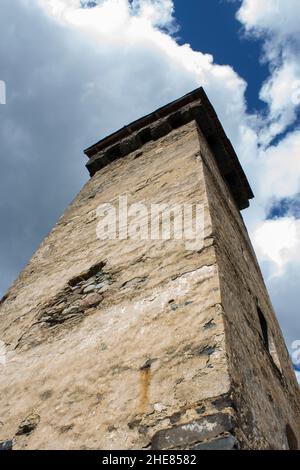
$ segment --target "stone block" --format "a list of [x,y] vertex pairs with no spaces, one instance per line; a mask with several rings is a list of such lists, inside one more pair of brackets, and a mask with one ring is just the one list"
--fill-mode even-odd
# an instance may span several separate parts
[[13,447],[15,443],[15,440],[8,440],[0,442],[0,451],[3,451],[12,450]]
[[215,451],[222,450],[238,450],[239,446],[238,442],[235,438],[235,437],[231,435],[226,435],[228,436],[223,436],[209,441],[203,442],[195,446],[192,450],[202,451],[207,450],[211,450]]
[[219,413],[213,415],[207,416],[195,421],[168,429],[160,431],[154,435],[152,442],[152,450],[179,448],[186,448],[200,441],[204,441],[218,436],[223,433],[230,432],[233,428],[233,424],[231,416],[223,413]]

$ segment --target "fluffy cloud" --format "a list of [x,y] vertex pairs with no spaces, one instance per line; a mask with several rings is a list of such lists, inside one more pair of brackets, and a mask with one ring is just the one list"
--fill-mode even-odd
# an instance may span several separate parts
[[260,93],[260,97],[269,106],[268,125],[261,131],[260,141],[263,145],[267,145],[279,134],[285,131],[287,127],[295,122],[300,103],[300,68],[299,64],[300,54],[300,13],[298,0],[242,0],[242,4],[236,16],[249,34],[264,40],[264,54],[263,59],[270,64],[270,77],[263,86]]
[[[267,105],[267,112],[264,120],[259,123],[258,130],[260,148],[258,152],[258,159],[260,170],[255,178],[255,185],[256,193],[266,211],[271,200],[283,198],[293,198],[299,193],[300,185],[300,132],[297,128],[297,120],[300,102],[300,13],[298,0],[263,0],[242,0],[240,8],[237,13],[237,17],[244,27],[247,34],[263,39],[264,47],[263,59],[270,65],[270,76],[261,88],[260,97]],[[278,220],[273,223],[266,221],[259,221],[258,217],[254,217],[252,226],[255,240],[259,240],[259,252],[263,259],[267,258],[275,263],[276,273],[283,274],[288,268],[288,262],[293,259],[295,248],[292,234],[298,233],[298,221],[294,219],[286,219]],[[284,230],[290,231],[290,236],[282,237]],[[285,135],[286,131],[290,126],[294,126],[292,131]],[[272,144],[274,137],[277,141]],[[282,134],[281,140],[277,138]],[[270,238],[272,231],[272,243]]]
[[299,9],[299,4],[298,0],[263,0],[242,0],[242,5],[238,12],[237,17],[245,26],[246,30],[258,35],[265,34],[270,35],[274,35],[278,43],[282,40],[290,39],[294,39],[300,31],[300,26],[298,13]]
[[278,135],[284,132],[288,126],[295,122],[300,102],[300,72],[299,57],[287,54],[280,65],[272,69],[272,74],[270,78],[263,86],[260,93],[260,99],[268,104],[269,108],[269,114],[268,119],[269,123],[267,127],[263,128],[260,134],[260,142],[266,146]]
[[260,163],[260,171],[257,176],[257,186],[261,200],[266,201],[270,198],[277,198],[277,199],[295,196],[299,192],[300,184],[300,129],[289,133],[275,145],[272,145],[265,149],[260,151],[259,155]]
[[271,277],[276,276],[280,276],[284,273],[285,267],[291,263],[300,263],[300,220],[298,220],[293,217],[284,217],[279,219],[263,221],[259,224],[255,232],[253,240],[259,260],[273,263],[277,268],[276,270],[272,269]]
[[174,28],[174,6],[172,0],[133,0],[129,2],[128,0],[99,0],[92,2],[77,0],[39,0],[41,7],[46,9],[47,12],[64,22],[82,26],[85,25],[90,29],[94,27],[98,35],[101,32],[118,31],[119,27],[134,22],[134,19],[143,22],[148,25],[162,27],[169,30]]

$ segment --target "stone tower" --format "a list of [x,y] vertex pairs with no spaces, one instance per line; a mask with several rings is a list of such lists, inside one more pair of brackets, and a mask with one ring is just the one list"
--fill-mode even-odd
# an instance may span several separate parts
[[[6,354],[0,365],[0,439],[6,447],[15,438],[15,448],[42,449],[296,449],[300,440],[299,390],[286,347],[240,212],[247,207],[253,195],[234,151],[203,89],[197,90],[120,130],[86,150],[91,178],[55,226],[1,302],[0,313],[0,338],[5,344]],[[178,237],[140,239],[138,230],[129,236],[113,237],[114,221],[107,228],[108,239],[101,238],[96,230],[104,208],[118,207],[120,196],[127,198],[128,208],[137,203],[169,205],[192,204],[204,208],[203,244],[195,249]],[[148,228],[149,221],[139,214],[143,226]]]

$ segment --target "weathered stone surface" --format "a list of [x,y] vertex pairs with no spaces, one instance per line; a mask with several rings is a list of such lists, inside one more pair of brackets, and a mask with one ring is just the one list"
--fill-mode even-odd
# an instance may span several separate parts
[[65,309],[62,311],[62,315],[66,317],[71,315],[76,314],[80,311],[80,306],[76,305],[69,307]]
[[80,305],[84,308],[90,308],[95,307],[100,304],[104,297],[99,294],[89,294],[87,297],[82,300]]
[[97,284],[96,286],[96,284],[92,284],[84,288],[83,289],[83,293],[87,294],[95,291],[96,289]]
[[[191,123],[162,139],[144,146],[142,155],[136,159],[134,154],[117,161],[96,174],[89,182],[45,241],[10,291],[7,300],[1,307],[0,337],[12,346],[14,356],[0,372],[0,414],[6,415],[9,405],[10,413],[0,431],[0,438],[13,435],[26,414],[30,414],[33,406],[41,418],[38,428],[26,437],[26,448],[76,448],[82,444],[92,449],[146,448],[155,433],[171,425],[167,418],[179,412],[177,424],[199,419],[195,404],[229,391],[230,385],[227,373],[224,330],[214,249],[211,245],[211,231],[209,214],[206,210],[205,246],[201,253],[188,252],[183,241],[167,241],[99,240],[96,236],[97,221],[83,225],[100,204],[115,200],[118,194],[128,194],[128,204],[145,200],[153,203],[168,199],[173,203],[185,201],[208,204],[200,163],[195,157],[199,150],[199,140],[196,125]],[[106,287],[102,301],[93,309],[83,307],[79,298],[74,300],[82,309],[62,316],[73,304],[75,292],[85,297],[81,289],[93,277]],[[217,349],[209,356],[198,352],[212,343]],[[210,331],[203,328],[209,320],[214,320],[213,341]],[[66,434],[59,431],[71,423],[73,427]],[[149,369],[140,369],[149,359],[153,360]],[[170,299],[179,307],[175,312],[170,308]],[[18,440],[16,448],[24,446],[23,440]],[[138,426],[129,428],[131,422],[140,422]],[[113,426],[117,429],[112,432],[106,430]],[[138,431],[147,429],[148,433]]]
[[221,414],[214,414],[216,415],[207,416],[199,420],[173,427],[172,428],[160,431],[152,438],[152,450],[165,449],[174,449],[187,448],[197,442],[211,439],[212,438],[218,436],[223,433],[233,431],[233,423],[231,415]]
[[[126,157],[115,159],[125,151],[121,145],[103,157],[114,161],[100,171],[88,182],[35,254],[7,294],[0,307],[0,338],[7,346],[7,360],[0,372],[0,440],[14,436],[25,416],[31,416],[33,408],[40,418],[37,428],[17,437],[16,449],[135,449],[148,448],[159,439],[167,443],[167,434],[183,448],[200,444],[202,438],[197,423],[215,415],[233,415],[235,424],[234,434],[242,448],[287,448],[286,424],[290,425],[296,437],[300,441],[298,391],[281,334],[273,313],[246,231],[236,205],[207,142],[193,121],[182,125],[187,116],[183,113],[174,117],[172,132],[145,144],[137,151],[137,137]],[[183,240],[99,240],[96,235],[98,206],[107,203],[117,204],[119,195],[127,194],[129,205],[137,203],[202,204],[205,212],[204,247],[196,251],[187,250]],[[255,296],[266,313],[279,353],[282,371],[279,376],[262,342],[256,315]],[[83,290],[92,285],[98,288],[87,295]],[[217,424],[218,433],[210,438],[220,437],[222,426]],[[139,139],[147,140],[150,135],[140,134]],[[210,122],[205,133],[212,135]]]

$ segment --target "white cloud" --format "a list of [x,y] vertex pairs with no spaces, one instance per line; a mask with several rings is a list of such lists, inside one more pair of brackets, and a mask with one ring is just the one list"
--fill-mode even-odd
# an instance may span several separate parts
[[300,130],[288,133],[277,145],[270,146],[266,149],[260,152],[260,170],[257,175],[257,188],[259,192],[259,197],[266,205],[267,199],[275,198],[279,199],[281,198],[292,197],[299,192],[300,184]]
[[63,23],[85,28],[90,32],[96,32],[98,36],[115,32],[119,34],[124,33],[125,29],[137,28],[141,25],[147,28],[152,27],[162,27],[168,30],[174,28],[174,16],[173,18],[174,6],[172,0],[133,0],[130,2],[127,0],[102,0],[93,8],[81,8],[81,0],[38,0],[40,4],[45,10]]
[[260,141],[265,147],[278,135],[286,130],[288,126],[295,122],[300,102],[300,72],[299,57],[289,55],[289,57],[285,57],[281,65],[273,69],[271,77],[266,81],[261,90],[259,98],[269,105],[268,127],[262,128],[260,135]]
[[272,272],[271,277],[276,276],[282,276],[286,267],[291,263],[300,263],[300,220],[295,219],[294,217],[284,217],[279,219],[263,221],[259,224],[254,232],[253,239],[256,252],[260,260],[273,263]]
[[269,124],[260,131],[260,142],[266,146],[279,134],[285,131],[287,127],[295,122],[300,103],[300,68],[299,64],[300,54],[300,9],[298,0],[242,0],[241,6],[237,14],[237,18],[243,25],[248,34],[258,37],[264,41],[264,60],[270,64],[270,77],[263,86],[260,93],[260,98],[267,103],[269,110],[267,120]]
[[[299,0],[241,0],[241,6],[237,13],[237,18],[243,25],[247,34],[261,39],[264,45],[263,60],[269,64],[270,76],[263,85],[260,92],[260,99],[267,104],[267,112],[264,118],[258,122],[258,141],[261,146],[257,153],[258,158],[254,159],[256,168],[250,162],[249,169],[253,177],[255,193],[259,202],[257,212],[251,216],[251,227],[254,239],[257,247],[260,260],[271,262],[277,276],[288,276],[289,262],[300,262],[297,252],[299,245],[296,239],[299,234],[299,221],[294,219],[280,219],[273,222],[262,220],[271,200],[295,196],[300,191],[300,130],[295,128],[278,140],[278,137],[297,122],[300,102],[300,15]],[[277,138],[276,143],[272,144],[273,138]]]
[[279,43],[279,39],[286,39],[296,35],[300,32],[299,13],[299,0],[242,0],[242,5],[237,15],[238,19],[245,25],[246,30],[258,34],[274,34]]

